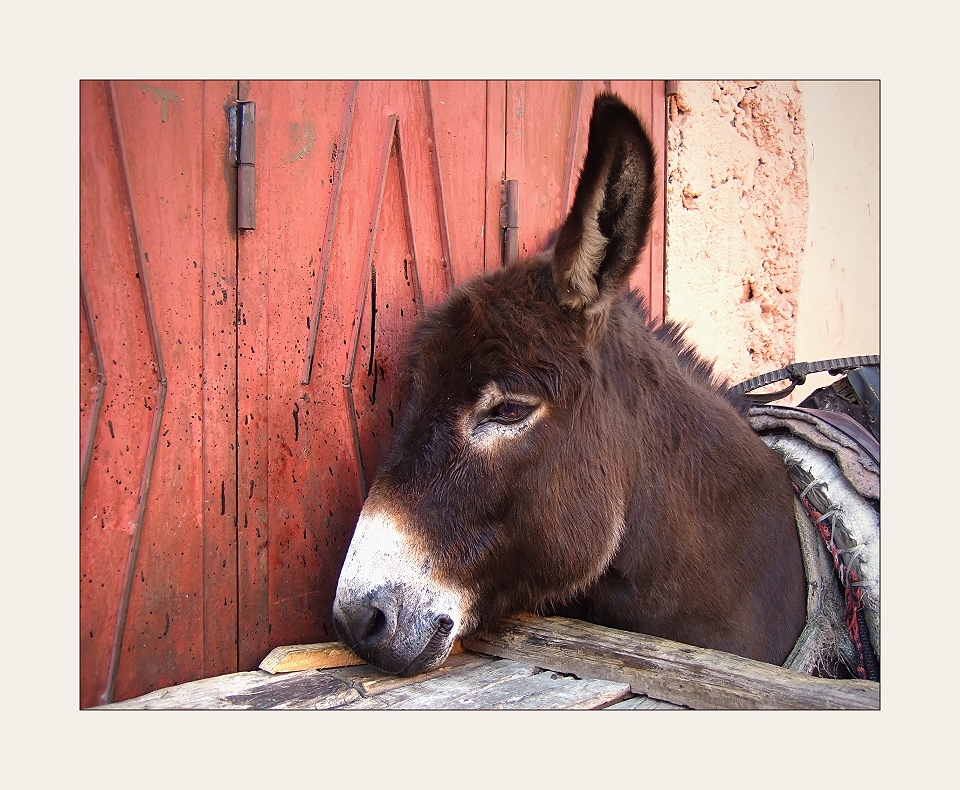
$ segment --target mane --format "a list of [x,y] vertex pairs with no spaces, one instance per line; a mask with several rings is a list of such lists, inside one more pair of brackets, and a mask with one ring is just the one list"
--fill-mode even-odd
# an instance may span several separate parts
[[[715,362],[707,359],[701,355],[693,343],[686,336],[688,325],[665,319],[659,326],[653,328],[645,298],[637,289],[630,289],[628,296],[629,304],[640,316],[643,323],[649,327],[655,338],[674,351],[681,369],[686,376],[708,388],[726,401],[746,420],[751,403],[740,393],[728,379],[717,372],[715,368]],[[559,227],[550,233],[533,257],[553,254],[559,232]]]
[[704,386],[724,399],[746,420],[750,406],[748,400],[741,395],[727,379],[716,371],[714,362],[702,356],[692,342],[687,337],[688,325],[668,320],[656,327],[652,327],[646,302],[642,294],[632,289],[629,294],[632,307],[639,313],[644,323],[649,326],[654,337],[673,351],[676,355],[680,368],[686,376]]

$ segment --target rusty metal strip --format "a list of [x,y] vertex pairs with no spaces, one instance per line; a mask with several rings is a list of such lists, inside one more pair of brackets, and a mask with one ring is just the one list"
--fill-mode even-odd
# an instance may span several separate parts
[[256,223],[256,103],[251,101],[239,102],[239,142],[237,154],[237,171],[238,175],[237,192],[237,230],[255,230]]
[[418,256],[414,237],[410,199],[400,130],[399,117],[395,131],[395,141],[400,180],[401,196],[403,205],[408,244],[411,254],[410,268],[413,274],[414,292],[418,310],[422,311],[424,303],[421,282],[418,269]]
[[502,223],[504,243],[503,250],[503,262],[505,266],[513,264],[519,257],[519,180],[507,180],[504,185],[503,200],[503,218]]
[[[395,114],[388,119],[383,144],[383,154],[378,180],[377,197],[371,219],[368,246],[363,272],[361,278],[354,321],[354,330],[347,367],[343,376],[343,381],[357,465],[361,495],[364,500],[367,495],[366,475],[360,445],[360,438],[355,405],[353,401],[352,384],[360,338],[362,318],[372,274],[376,238],[383,201],[391,151],[396,150],[397,162],[407,239],[411,255],[409,266],[412,273],[415,300],[419,310],[423,309],[423,294],[418,268],[407,177],[401,140],[399,116]],[[371,338],[371,359],[373,354],[373,338]]]
[[301,384],[306,385],[310,383],[317,342],[320,319],[328,274],[337,214],[339,207],[345,162],[348,148],[359,85],[359,81],[354,81],[352,91],[347,102],[339,138],[339,148],[337,165],[334,175],[330,206],[328,210],[322,253],[320,283],[316,298],[316,302],[307,345]]
[[368,243],[360,282],[353,326],[354,330],[347,365],[343,375],[343,385],[349,389],[352,385],[353,375],[359,343],[363,310],[364,310],[374,254],[376,238],[384,195],[389,161],[399,116],[395,114],[388,117],[382,148],[383,153],[378,176],[376,195],[368,231]]
[[158,382],[158,396],[138,498],[138,509],[126,567],[108,675],[107,686],[103,696],[103,702],[112,702],[115,692],[123,635],[128,612],[133,581],[142,531],[147,499],[157,448],[167,389],[167,384],[160,346],[159,333],[153,307],[144,261],[144,253],[134,205],[124,140],[121,131],[113,82],[108,82],[106,98],[113,132],[116,143],[125,196],[130,214],[131,229],[135,248],[135,261],[139,278],[141,296],[148,325]]
[[80,491],[80,502],[83,502],[85,488],[95,443],[95,438],[106,385],[106,375],[92,311],[83,271],[83,264],[81,257],[80,276],[80,292],[83,309],[90,337],[91,347],[96,361],[97,371],[97,392],[90,417],[87,441],[82,457]]
[[575,157],[581,131],[580,116],[584,90],[584,82],[578,80],[571,114],[565,169],[561,207],[564,215],[569,211],[574,176],[576,166]]
[[378,179],[377,191],[368,231],[368,242],[363,269],[360,280],[359,289],[353,324],[354,330],[346,368],[343,375],[343,384],[353,440],[362,499],[366,498],[367,492],[366,477],[361,452],[356,410],[353,400],[352,384],[361,330],[361,326],[374,255],[376,238],[383,201],[390,156],[399,119],[399,115],[393,114],[388,118],[382,147],[383,151]]
[[351,387],[345,386],[342,389],[346,411],[348,415],[352,441],[357,467],[357,472],[361,502],[366,500],[368,493],[366,478],[366,471],[364,467],[360,444],[359,426]]
[[439,141],[436,131],[436,126],[430,82],[426,79],[423,83],[425,87],[429,135],[432,141],[433,153],[433,162],[436,188],[435,193],[438,209],[438,216],[442,254],[442,265],[445,270],[448,290],[452,289],[455,283],[445,206],[445,200],[442,181],[439,151]]

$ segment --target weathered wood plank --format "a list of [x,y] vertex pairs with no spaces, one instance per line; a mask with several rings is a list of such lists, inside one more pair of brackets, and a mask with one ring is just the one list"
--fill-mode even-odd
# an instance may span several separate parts
[[538,672],[537,668],[529,664],[508,660],[500,660],[490,663],[449,672],[441,676],[418,681],[418,678],[408,678],[406,684],[341,706],[340,710],[381,709],[438,709],[465,708],[457,700],[478,695],[485,689],[516,678],[527,678]]
[[[535,709],[539,710],[590,709],[602,708],[626,698],[630,693],[629,684],[598,680],[583,680],[567,675],[541,671],[533,666],[510,661],[476,661],[477,657],[468,657],[457,667],[446,665],[446,674],[425,680],[418,678],[389,678],[393,686],[385,690],[382,685],[377,689],[379,693],[343,706],[348,709],[459,710]],[[342,674],[351,670],[336,670]]]
[[460,697],[444,707],[459,709],[492,710],[592,710],[606,707],[627,697],[631,694],[629,684],[602,680],[582,679],[569,675],[543,671],[529,677],[513,679],[484,689],[477,694]]
[[541,667],[582,677],[630,683],[633,692],[696,709],[879,709],[879,684],[856,680],[842,681],[817,678],[726,653],[694,647],[651,636],[620,631],[566,618],[521,615],[500,621],[495,629],[463,640],[464,646],[470,650],[535,664]]
[[130,700],[101,706],[96,709],[131,710],[188,709],[223,710],[308,709],[325,709],[342,705],[361,698],[360,692],[347,681],[313,670],[275,675],[258,670],[199,680],[155,691]]
[[610,705],[604,708],[604,710],[690,710],[687,707],[656,699],[650,697],[645,695],[636,695],[615,704]]
[[500,659],[476,653],[462,651],[458,654],[452,655],[439,667],[427,673],[413,677],[402,677],[388,674],[368,664],[323,670],[324,674],[346,681],[359,691],[362,696],[369,697],[383,692],[429,679],[441,677],[452,672],[493,663]]

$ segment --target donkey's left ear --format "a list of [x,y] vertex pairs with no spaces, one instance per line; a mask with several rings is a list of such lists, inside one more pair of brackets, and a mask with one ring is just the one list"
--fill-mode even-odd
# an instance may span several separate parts
[[618,98],[609,94],[601,94],[596,98],[591,119],[587,152],[571,211],[560,229],[555,249],[555,274],[560,302],[566,307],[589,314],[600,312],[627,282],[648,234],[656,191],[654,176],[655,158],[652,144],[635,114]]

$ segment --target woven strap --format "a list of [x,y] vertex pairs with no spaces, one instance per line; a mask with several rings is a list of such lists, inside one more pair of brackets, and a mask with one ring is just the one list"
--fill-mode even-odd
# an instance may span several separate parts
[[[732,390],[742,394],[753,403],[762,404],[773,402],[786,396],[798,385],[805,383],[806,375],[826,371],[833,375],[839,375],[853,369],[869,365],[880,365],[880,355],[869,355],[790,364],[784,368],[755,377],[734,386]],[[749,394],[753,390],[787,379],[791,380],[790,386],[776,392],[765,394]]]

